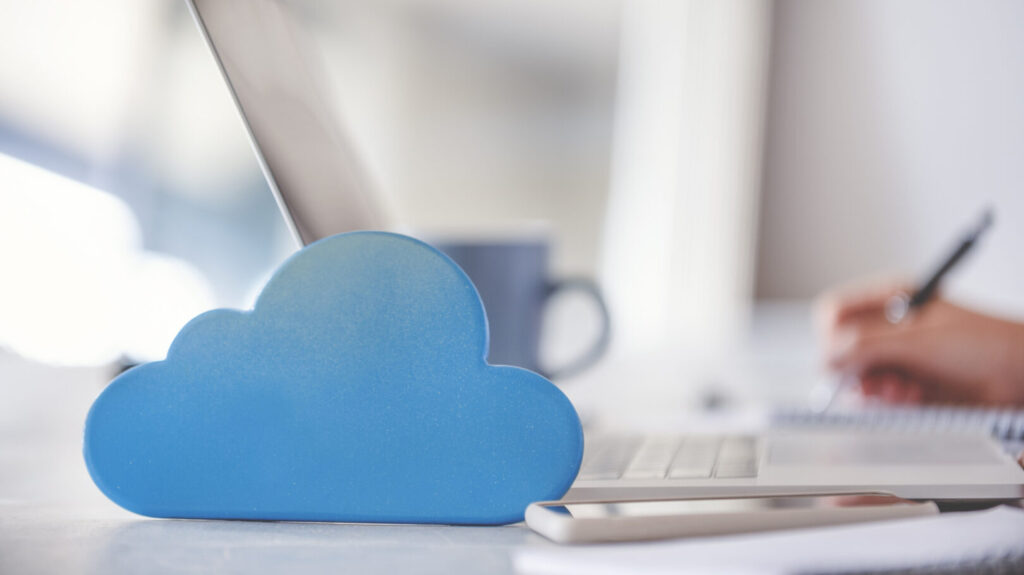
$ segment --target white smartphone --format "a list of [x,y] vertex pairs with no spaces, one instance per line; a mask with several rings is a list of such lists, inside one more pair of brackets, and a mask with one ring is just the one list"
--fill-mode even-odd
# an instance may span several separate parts
[[775,496],[634,501],[537,502],[528,506],[525,515],[526,524],[536,532],[558,543],[586,543],[632,541],[717,535],[874,521],[883,519],[904,518],[938,514],[938,509],[934,502],[914,502],[883,493],[861,493],[855,494]]

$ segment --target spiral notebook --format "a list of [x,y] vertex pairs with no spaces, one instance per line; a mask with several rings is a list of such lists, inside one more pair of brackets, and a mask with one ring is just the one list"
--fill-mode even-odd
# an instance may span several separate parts
[[1018,551],[1010,551],[990,557],[967,559],[945,563],[935,563],[912,567],[875,571],[824,572],[820,575],[1006,575],[1024,573],[1024,552]]
[[775,427],[824,427],[828,428],[845,427],[861,429],[912,431],[955,431],[988,433],[1001,442],[1008,451],[1015,455],[1024,447],[1024,410],[996,409],[957,407],[900,407],[878,406],[853,409],[833,409],[822,412],[796,409],[780,410],[773,414],[772,422]]

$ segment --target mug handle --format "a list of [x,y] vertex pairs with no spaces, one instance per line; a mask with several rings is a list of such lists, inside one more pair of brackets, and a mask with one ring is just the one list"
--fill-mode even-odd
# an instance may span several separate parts
[[590,296],[596,305],[601,319],[601,325],[599,335],[592,346],[579,357],[562,366],[552,369],[540,366],[540,372],[544,377],[551,379],[569,376],[577,373],[591,366],[604,355],[610,343],[611,327],[611,318],[606,302],[597,284],[589,278],[570,278],[562,280],[554,281],[547,286],[545,297],[545,303],[556,293],[568,291],[577,291],[582,292]]

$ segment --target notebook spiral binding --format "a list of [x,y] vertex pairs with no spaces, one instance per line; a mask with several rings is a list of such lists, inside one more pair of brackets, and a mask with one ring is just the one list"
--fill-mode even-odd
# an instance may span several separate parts
[[930,565],[873,571],[818,571],[806,573],[806,575],[930,575],[1018,575],[1024,572],[1024,553],[1017,551],[991,556],[968,558],[951,562],[938,563]]
[[1005,443],[1024,443],[1024,410],[953,407],[870,407],[856,410],[835,410],[816,412],[804,409],[783,409],[773,413],[772,422],[777,427],[847,427],[865,429],[915,431],[984,432]]

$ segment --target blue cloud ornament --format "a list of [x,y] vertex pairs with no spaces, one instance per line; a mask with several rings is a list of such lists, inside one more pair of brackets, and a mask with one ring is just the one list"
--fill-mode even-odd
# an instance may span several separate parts
[[449,258],[427,244],[405,236],[381,232],[354,232],[323,239],[300,250],[277,270],[250,311],[218,309],[197,316],[180,331],[164,360],[145,364],[122,373],[98,396],[87,417],[83,455],[94,482],[112,501],[133,512],[152,517],[469,524],[501,524],[520,521],[529,502],[561,498],[577,476],[584,442],[578,417],[568,399],[548,380],[522,368],[487,365],[488,330],[483,305],[470,280]]

